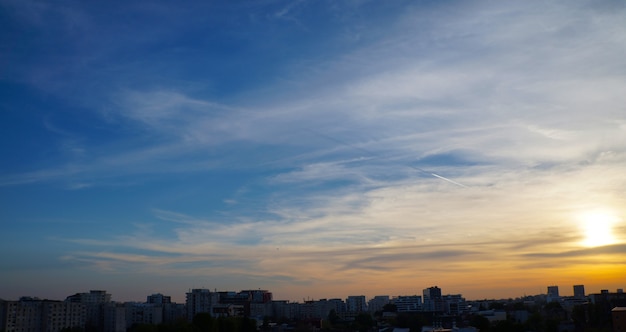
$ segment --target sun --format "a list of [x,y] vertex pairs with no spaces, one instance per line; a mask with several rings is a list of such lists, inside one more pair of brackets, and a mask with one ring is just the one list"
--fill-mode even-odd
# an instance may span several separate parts
[[588,247],[595,247],[613,244],[617,242],[613,232],[613,226],[619,221],[616,215],[609,211],[603,210],[592,210],[584,213],[580,215],[580,222],[584,237],[582,244]]

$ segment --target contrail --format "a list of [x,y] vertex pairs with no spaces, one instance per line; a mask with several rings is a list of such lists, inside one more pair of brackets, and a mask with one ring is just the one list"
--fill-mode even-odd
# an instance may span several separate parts
[[[327,139],[335,142],[366,153],[375,158],[381,158],[372,152],[362,148],[337,139],[324,134],[322,134],[307,128],[306,130],[310,131],[316,135],[323,137]],[[415,166],[408,165],[408,166],[421,172],[425,174],[430,175],[437,178],[448,182],[464,188],[468,188],[468,187],[460,183],[445,177],[432,172],[427,171]]]
[[435,173],[429,172],[417,167],[413,166],[408,166],[426,174],[431,175],[438,178],[456,185],[460,186],[464,188],[468,188],[468,187],[460,183],[450,179],[442,176]]

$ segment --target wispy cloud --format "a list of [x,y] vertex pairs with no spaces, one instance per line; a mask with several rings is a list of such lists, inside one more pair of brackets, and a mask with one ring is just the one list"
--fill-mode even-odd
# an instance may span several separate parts
[[[61,11],[39,2],[8,3],[16,16],[31,26],[52,26],[47,13],[66,23],[62,42],[82,60],[59,65],[22,63],[11,71],[18,79],[79,109],[69,117],[84,111],[100,123],[83,131],[57,125],[63,116],[37,118],[55,139],[48,147],[63,157],[41,160],[0,176],[2,191],[45,183],[100,196],[103,187],[126,186],[136,190],[117,194],[148,197],[130,208],[153,213],[133,226],[125,219],[113,230],[118,236],[78,236],[65,240],[77,249],[61,259],[103,271],[217,276],[234,275],[269,282],[273,277],[300,285],[318,285],[330,280],[345,287],[357,274],[372,282],[383,273],[392,273],[407,287],[417,268],[426,267],[425,278],[461,272],[490,279],[520,278],[513,271],[523,265],[536,281],[535,271],[556,258],[590,263],[595,256],[612,257],[624,250],[625,227],[617,225],[614,230],[618,245],[581,250],[583,234],[575,214],[600,206],[614,206],[623,222],[626,154],[626,112],[623,9],[607,3],[590,6],[583,2],[497,4],[487,0],[469,3],[414,4],[368,21],[368,2],[343,13],[332,5],[326,35],[316,38],[308,9],[323,5],[310,2],[251,5],[250,21],[231,21],[261,29],[257,12],[264,12],[263,45],[238,39],[239,26],[223,40],[212,40],[211,29],[205,28],[192,45],[178,40],[210,20],[179,9],[155,33],[149,23],[168,12],[160,4],[146,9],[149,30],[135,22],[117,25],[115,31],[132,31],[127,35],[108,34],[95,40],[102,17],[82,6]],[[286,20],[298,28],[285,32],[271,24]],[[206,50],[193,46],[223,42]],[[138,50],[150,50],[149,56],[133,54]],[[90,135],[90,129],[99,130],[102,136]]]
[[592,248],[573,250],[561,252],[553,253],[532,253],[526,254],[527,257],[536,258],[542,257],[543,258],[592,258],[596,256],[603,255],[615,255],[619,256],[623,254],[626,250],[626,244],[620,244],[616,245],[603,246]]

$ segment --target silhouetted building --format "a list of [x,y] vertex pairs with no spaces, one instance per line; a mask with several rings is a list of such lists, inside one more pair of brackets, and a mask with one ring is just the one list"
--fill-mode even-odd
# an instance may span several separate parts
[[423,311],[432,312],[443,312],[443,304],[441,292],[440,288],[436,286],[432,286],[423,290]]
[[346,300],[346,307],[348,312],[356,313],[357,312],[362,312],[366,311],[367,307],[366,306],[366,299],[364,295],[360,295],[358,296],[349,296]]
[[111,294],[109,294],[103,290],[90,290],[89,293],[77,293],[66,298],[64,302],[77,303],[81,303],[85,305],[86,311],[86,328],[90,330],[104,331],[104,305],[110,303],[111,303]]
[[393,299],[393,302],[396,306],[398,312],[417,312],[422,311],[422,297],[417,295],[410,296],[398,296]]
[[[268,311],[269,315],[271,312],[271,305],[269,305],[272,300],[272,293],[266,290],[262,290],[243,290],[239,292],[227,291],[219,292],[218,300],[219,304],[231,304],[243,307],[243,315],[248,316],[263,314],[261,311]],[[254,309],[255,313],[252,312],[252,304],[255,304]],[[225,315],[225,313],[221,311],[220,315]],[[259,304],[268,304],[267,306]]]
[[547,289],[547,294],[554,297],[559,297],[559,291],[558,286],[548,286]]
[[585,296],[585,290],[584,285],[574,285],[573,287],[574,297],[577,298],[584,298]]
[[157,304],[164,304],[171,303],[171,298],[172,297],[163,295],[164,294],[156,293],[158,294],[154,294],[147,296],[147,300],[146,303]]
[[547,289],[547,299],[546,297],[547,302],[559,301],[560,299],[559,291],[558,286],[548,286]]
[[595,306],[595,309],[599,314],[600,312],[603,320],[610,321],[613,314],[612,309],[619,307],[626,307],[626,293],[610,293],[607,291],[602,290],[600,294],[589,294],[588,297],[591,303]]
[[600,294],[590,294],[589,297],[592,303],[597,305],[604,304],[612,309],[614,307],[626,307],[626,293],[610,293],[606,290],[602,290]]

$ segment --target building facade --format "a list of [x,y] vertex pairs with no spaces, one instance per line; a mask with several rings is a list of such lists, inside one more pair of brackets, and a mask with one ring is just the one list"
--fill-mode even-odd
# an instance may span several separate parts
[[626,307],[616,307],[612,309],[611,314],[612,314],[613,330],[615,332],[626,332]]
[[193,289],[186,293],[186,301],[187,317],[188,321],[192,321],[194,316],[199,313],[212,313],[212,308],[218,304],[219,304],[219,294],[216,292],[212,292],[207,289]]
[[346,307],[348,312],[355,313],[367,311],[366,298],[363,294],[358,296],[349,296],[346,300]]
[[468,304],[466,302],[465,298],[463,298],[461,294],[452,294],[443,296],[442,295],[443,307],[445,313],[451,315],[460,315],[469,312]]
[[422,296],[413,295],[411,296],[398,296],[393,299],[393,303],[397,306],[397,312],[417,312],[423,310],[422,304]]
[[59,301],[42,300],[34,298],[23,297],[18,301],[0,301],[0,330],[7,332],[56,332],[66,328],[84,328],[86,320],[86,310],[84,305],[80,303],[71,303]]

